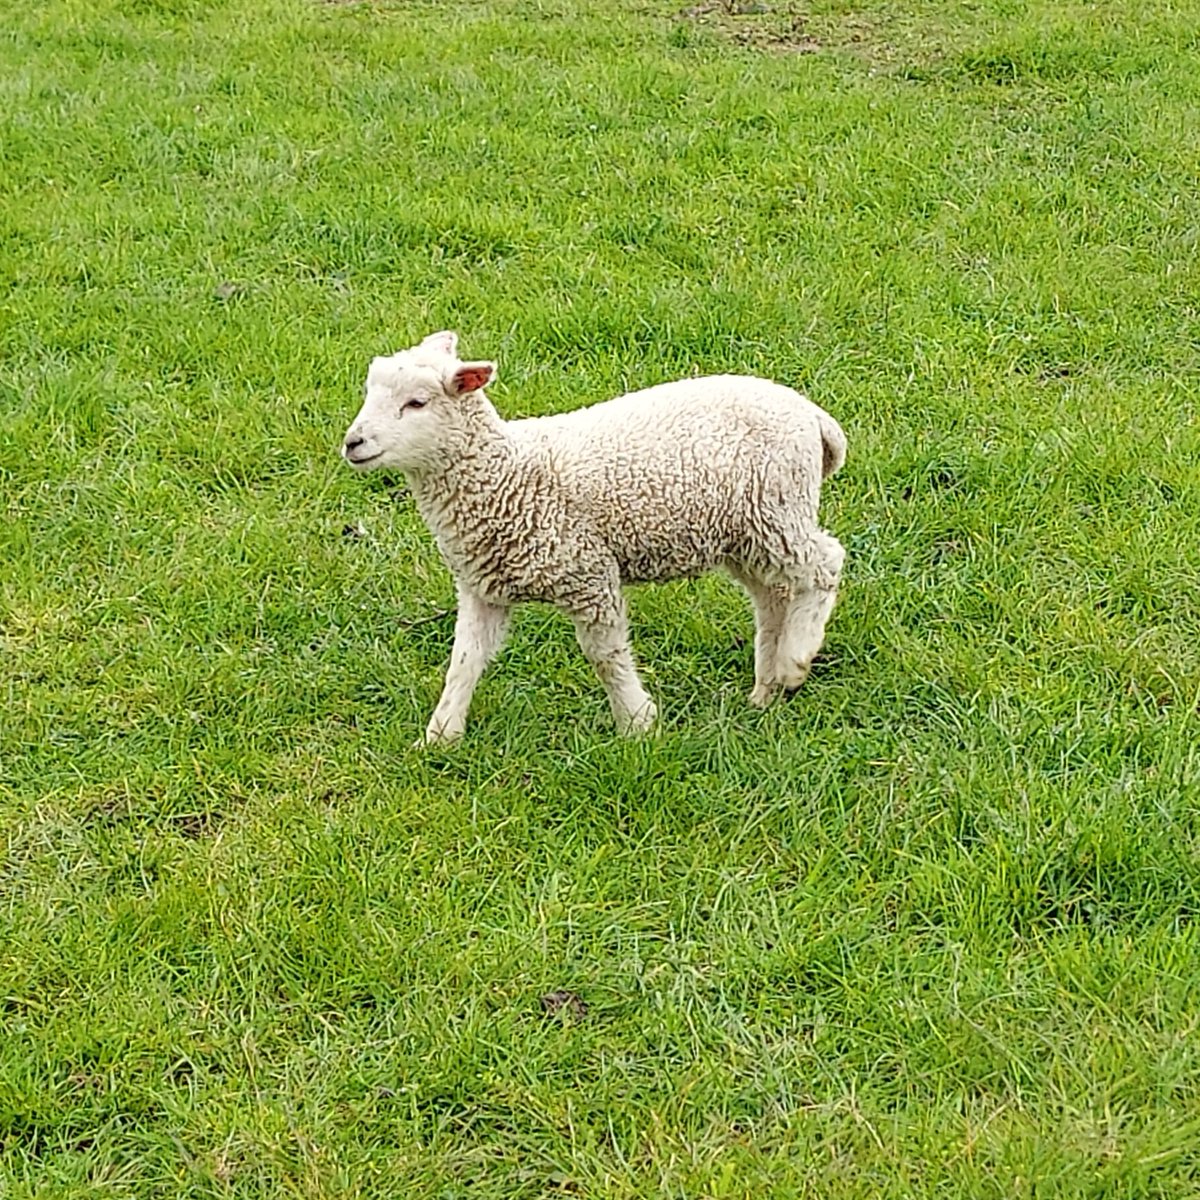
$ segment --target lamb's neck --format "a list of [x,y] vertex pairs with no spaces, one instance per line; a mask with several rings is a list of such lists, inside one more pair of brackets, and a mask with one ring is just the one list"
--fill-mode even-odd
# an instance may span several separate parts
[[475,438],[442,467],[410,476],[409,481],[414,498],[426,522],[437,528],[459,527],[465,522],[475,522],[493,506],[489,502],[511,492],[515,476],[521,472],[523,464],[518,449],[502,426],[488,430],[486,436]]

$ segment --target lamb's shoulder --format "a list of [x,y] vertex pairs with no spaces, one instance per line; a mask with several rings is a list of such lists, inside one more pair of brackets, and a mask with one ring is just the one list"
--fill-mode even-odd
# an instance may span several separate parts
[[559,477],[552,450],[537,439],[517,442],[518,453],[467,484],[460,478],[457,487],[439,496],[417,493],[421,513],[453,575],[470,590],[494,603],[509,604],[530,601],[560,602],[604,574],[608,556],[585,508],[578,503],[577,490]]

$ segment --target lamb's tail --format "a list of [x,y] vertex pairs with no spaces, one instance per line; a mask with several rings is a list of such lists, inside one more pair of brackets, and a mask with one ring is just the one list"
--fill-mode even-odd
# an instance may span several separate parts
[[822,443],[823,457],[822,478],[827,479],[840,469],[845,461],[847,449],[846,437],[839,423],[823,410],[818,409],[818,420]]

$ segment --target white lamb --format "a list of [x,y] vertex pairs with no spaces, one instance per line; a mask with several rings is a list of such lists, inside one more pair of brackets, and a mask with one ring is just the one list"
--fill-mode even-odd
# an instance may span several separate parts
[[426,730],[426,742],[454,741],[464,729],[472,694],[487,664],[502,645],[512,605],[525,601],[547,601],[571,617],[581,647],[606,689],[617,726],[627,734],[650,728],[657,712],[639,677],[630,648],[622,584],[688,578],[722,566],[749,592],[756,610],[755,683],[749,702],[765,707],[780,689],[796,689],[807,677],[835,602],[844,556],[843,546],[817,525],[821,483],[845,461],[846,441],[839,423],[797,391],[760,378],[725,375],[670,382],[560,415],[505,422],[481,390],[497,375],[495,362],[460,362],[456,334],[443,330],[405,351],[371,361],[363,405],[345,437],[342,455],[359,472],[388,467],[402,472],[456,582],[459,603],[453,649],[442,694]]

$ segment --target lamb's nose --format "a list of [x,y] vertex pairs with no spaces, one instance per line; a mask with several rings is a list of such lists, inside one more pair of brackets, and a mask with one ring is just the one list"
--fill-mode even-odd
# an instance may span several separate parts
[[347,454],[363,444],[365,440],[364,437],[348,435],[344,444],[344,448]]

